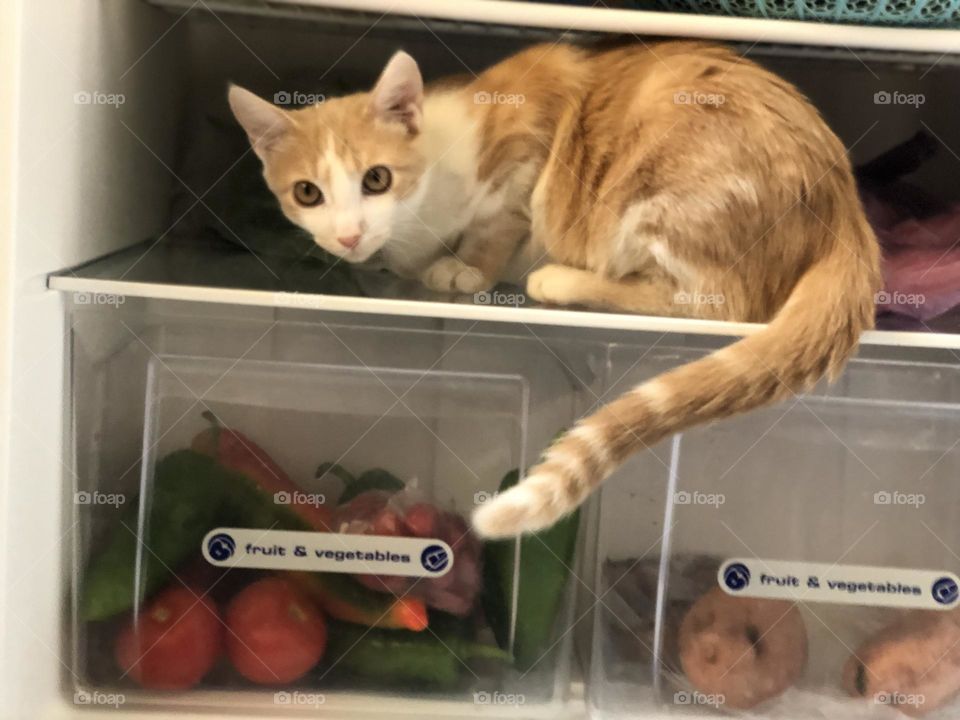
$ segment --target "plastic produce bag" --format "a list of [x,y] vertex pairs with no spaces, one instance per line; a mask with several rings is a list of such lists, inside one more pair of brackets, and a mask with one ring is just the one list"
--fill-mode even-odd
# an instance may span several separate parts
[[356,580],[370,589],[420,599],[429,607],[460,616],[466,616],[474,605],[481,586],[481,543],[471,532],[465,519],[458,514],[442,510],[435,505],[418,499],[416,490],[409,485],[400,491],[372,490],[361,493],[337,508],[335,528],[341,533],[403,537],[435,538],[445,542],[454,550],[453,568],[443,576],[435,578],[418,578],[386,575],[360,574],[355,576]]

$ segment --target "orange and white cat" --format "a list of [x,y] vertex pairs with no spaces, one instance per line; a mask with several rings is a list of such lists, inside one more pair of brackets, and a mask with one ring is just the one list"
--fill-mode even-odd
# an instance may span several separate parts
[[539,301],[649,314],[769,322],[768,327],[704,358],[647,381],[584,419],[552,445],[520,484],[478,509],[473,525],[485,537],[503,536],[544,528],[576,507],[631,453],[692,425],[745,411],[803,391],[824,375],[835,376],[874,320],[874,295],[880,282],[878,245],[860,204],[846,151],[812,106],[789,83],[725,48],[690,41],[594,50],[560,44],[530,47],[466,82],[425,89],[415,60],[401,51],[390,60],[373,90],[289,112],[237,87],[230,88],[230,104],[264,166],[264,176],[288,218],[311,233],[321,247],[351,263],[377,259],[401,276],[415,277],[434,290],[473,293],[526,274],[544,258],[550,262],[526,275],[527,294]]

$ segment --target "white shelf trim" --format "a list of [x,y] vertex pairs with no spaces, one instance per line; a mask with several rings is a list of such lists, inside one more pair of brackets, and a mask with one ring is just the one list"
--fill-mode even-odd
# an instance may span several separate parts
[[[739,337],[758,331],[762,324],[552,309],[472,305],[452,303],[251,290],[108,280],[61,275],[50,277],[48,284],[50,289],[65,292],[100,294],[170,300],[266,307],[413,317],[615,330]],[[868,331],[861,337],[861,344],[873,346],[926,348],[960,350],[960,334],[882,331]]]

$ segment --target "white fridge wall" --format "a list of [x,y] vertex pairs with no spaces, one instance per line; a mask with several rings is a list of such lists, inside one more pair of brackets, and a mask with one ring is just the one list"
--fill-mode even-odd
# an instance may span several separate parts
[[[0,234],[10,230],[11,240],[0,246],[0,267],[6,278],[0,297],[0,640],[0,720],[54,720],[80,714],[72,699],[60,695],[70,656],[62,645],[65,555],[70,529],[63,521],[71,470],[61,464],[65,325],[61,297],[45,289],[46,275],[167,231],[175,218],[168,213],[182,139],[177,133],[188,99],[209,87],[218,92],[227,69],[270,85],[274,77],[245,44],[258,49],[268,64],[280,66],[291,51],[290,65],[331,60],[353,42],[346,36],[310,47],[317,26],[306,26],[293,44],[273,36],[268,21],[237,23],[235,35],[215,19],[183,19],[135,0],[60,0],[56,2],[0,1],[0,41],[0,69]],[[862,120],[869,107],[849,102],[852,92],[861,97],[863,83],[912,92],[915,70],[868,61],[866,70],[852,62],[819,87],[814,98],[851,143],[870,125]],[[947,97],[926,120],[949,145],[958,146],[960,126],[945,114],[960,94],[955,71],[934,72],[924,81],[938,96]],[[908,117],[890,117],[854,151],[862,159],[897,140],[911,128]],[[467,38],[459,52],[479,69],[504,52],[512,40]],[[416,49],[416,42],[399,34],[365,39],[376,50],[378,64],[395,45]],[[945,153],[923,174],[930,181],[955,174],[956,158]],[[423,54],[424,62],[461,70],[459,59],[434,45]],[[124,94],[123,105],[79,103],[77,93]],[[796,59],[791,77],[815,85],[825,77]],[[346,66],[371,78],[375,73],[362,54],[345,61]],[[127,718],[136,714],[111,710],[82,712],[84,717]]]
[[[20,35],[17,31],[20,10],[19,3],[0,4],[0,279],[0,373],[0,547],[6,547],[9,542],[5,519],[7,515],[7,489],[9,481],[10,397],[12,386],[10,381],[12,326],[12,263],[14,228],[15,182],[15,165],[16,149],[14,138],[17,116],[16,110],[19,50]],[[7,601],[7,593],[0,589],[0,648],[6,645],[8,624],[3,609]],[[0,552],[0,588],[6,588],[9,576],[6,553]],[[0,649],[0,677],[7,675],[4,655]],[[6,688],[0,684],[0,693],[6,696]]]
[[[62,558],[69,534],[61,518],[69,469],[61,464],[65,329],[62,299],[46,289],[46,274],[87,260],[164,230],[171,177],[158,169],[158,159],[171,164],[175,145],[175,120],[179,113],[178,31],[174,30],[150,52],[143,54],[168,27],[170,16],[137,2],[72,0],[53,3],[7,1],[0,12],[3,26],[19,43],[18,63],[2,61],[3,71],[16,74],[1,81],[16,86],[15,99],[3,91],[4,124],[15,122],[13,183],[16,189],[12,237],[3,266],[8,276],[2,330],[10,345],[4,347],[4,387],[11,391],[4,408],[3,437],[10,451],[3,454],[0,506],[2,593],[0,606],[0,716],[5,720],[58,717],[77,711],[72,700],[59,697],[60,675],[66,671],[68,656],[61,644]],[[96,104],[92,93],[113,94],[126,95],[123,105]],[[4,54],[18,50],[15,44],[4,46]],[[139,139],[123,126],[137,126]]]

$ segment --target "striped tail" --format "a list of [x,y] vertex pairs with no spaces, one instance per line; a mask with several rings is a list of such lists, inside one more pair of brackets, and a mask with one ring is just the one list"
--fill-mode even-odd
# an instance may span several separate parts
[[856,349],[860,334],[874,325],[874,294],[879,286],[877,242],[861,211],[850,211],[831,225],[837,239],[830,251],[803,274],[785,303],[767,327],[717,352],[648,380],[582,420],[548,449],[541,463],[532,468],[522,482],[479,508],[472,518],[479,535],[495,539],[546,528],[579,506],[611,473],[633,453],[692,426],[757,408],[805,391],[825,375],[833,380]]

